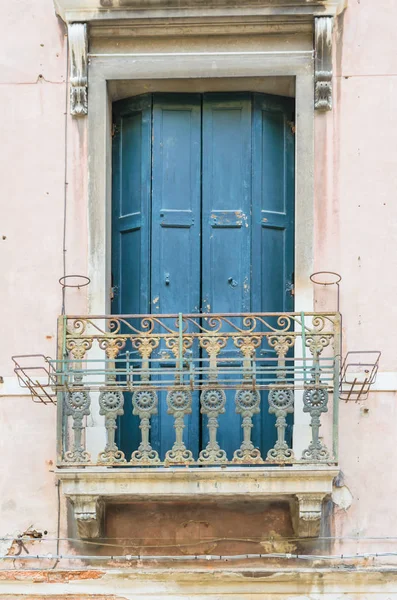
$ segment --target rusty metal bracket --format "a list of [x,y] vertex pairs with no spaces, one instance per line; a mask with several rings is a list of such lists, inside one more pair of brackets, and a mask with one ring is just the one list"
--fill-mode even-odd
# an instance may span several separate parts
[[29,389],[33,402],[40,403],[45,405],[50,404],[56,404],[56,396],[53,390],[57,383],[57,374],[51,363],[51,359],[41,354],[33,354],[31,355],[15,355],[11,357],[15,366],[14,371],[21,387]]
[[339,396],[341,400],[357,402],[367,400],[371,387],[376,380],[381,355],[381,351],[351,351],[346,354],[341,367]]

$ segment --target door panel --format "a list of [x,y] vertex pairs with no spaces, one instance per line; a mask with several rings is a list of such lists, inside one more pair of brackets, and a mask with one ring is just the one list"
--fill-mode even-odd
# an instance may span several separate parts
[[251,200],[251,103],[249,94],[235,94],[229,95],[209,94],[204,96],[203,113],[203,163],[202,186],[202,306],[204,312],[241,312],[250,310],[250,258],[251,246],[250,242]]
[[[113,141],[112,253],[112,284],[114,292],[112,303],[112,314],[144,314],[149,312],[149,279],[150,273],[147,267],[150,245],[149,227],[150,222],[151,172],[151,96],[145,96],[120,102],[114,105],[114,115],[115,133]],[[120,419],[117,434],[119,443],[126,455],[130,456],[139,443],[140,435],[138,420],[132,416],[131,394],[125,394],[124,417]],[[120,359],[125,356],[120,352]]]
[[[166,314],[182,312],[187,313],[198,312],[200,304],[200,208],[201,182],[201,95],[172,95],[168,94],[154,96],[153,109],[152,194],[152,246],[151,269],[151,312]],[[152,444],[162,457],[175,440],[174,420],[167,414],[166,393],[162,391],[159,395],[159,415],[152,419]],[[194,394],[192,415],[186,419],[185,443],[196,455],[198,451],[199,417],[198,394]],[[156,350],[155,357],[168,350],[161,346]]]
[[117,112],[115,116],[115,137],[113,145],[112,258],[113,285],[115,289],[111,312],[119,313],[123,310],[124,314],[136,314],[148,312],[149,302],[149,272],[145,265],[149,252],[150,199],[151,187],[151,169],[150,164],[151,142],[151,96],[147,96],[117,103]]
[[153,110],[153,171],[152,212],[151,307],[153,313],[197,312],[200,304],[200,231],[201,155],[201,95],[155,96]]
[[279,312],[293,310],[293,298],[290,292],[290,287],[293,282],[294,261],[293,232],[294,216],[294,140],[290,123],[293,117],[293,101],[289,99],[254,94],[253,144],[253,232],[252,243],[255,250],[253,254],[252,267],[253,279],[261,284],[255,286],[253,293],[253,311]]
[[[212,313],[245,312],[250,311],[251,281],[251,99],[250,94],[209,94],[204,96],[203,109],[203,162],[202,185],[202,303],[203,311]],[[235,410],[234,391],[227,391],[225,413],[219,416],[217,438],[221,448],[226,451],[228,458],[232,458],[233,452],[241,444],[241,419]],[[218,358],[241,357],[231,340],[221,353]],[[203,424],[203,444],[208,442],[207,418]]]
[[[254,250],[252,256],[252,275],[254,283],[252,297],[252,312],[271,312],[292,311],[294,306],[291,288],[293,283],[294,257],[294,141],[291,125],[293,118],[294,103],[291,99],[255,94],[253,104],[253,200],[252,245]],[[255,445],[261,447],[262,456],[266,456],[267,451],[276,442],[275,418],[267,413],[267,392],[262,392],[262,412],[254,417],[253,440]],[[274,359],[277,354],[266,345],[259,350],[262,358],[270,357]],[[292,415],[288,415],[287,442],[291,444],[291,433]]]

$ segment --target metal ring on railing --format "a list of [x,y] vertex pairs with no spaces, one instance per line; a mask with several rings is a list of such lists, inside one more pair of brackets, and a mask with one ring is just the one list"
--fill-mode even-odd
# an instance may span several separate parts
[[[61,277],[59,280],[60,285],[64,288],[68,287],[71,288],[76,288],[80,289],[82,287],[88,286],[91,282],[90,278],[86,276],[82,275],[68,275]],[[65,281],[72,279],[73,281],[73,278],[78,280],[82,280],[82,282],[80,283],[68,283]]]
[[[327,271],[320,271],[313,273],[310,275],[310,279],[314,284],[319,285],[338,285],[342,279],[341,275],[335,272]],[[327,275],[334,276],[335,280],[331,281],[317,280],[317,276],[321,276],[322,275]]]

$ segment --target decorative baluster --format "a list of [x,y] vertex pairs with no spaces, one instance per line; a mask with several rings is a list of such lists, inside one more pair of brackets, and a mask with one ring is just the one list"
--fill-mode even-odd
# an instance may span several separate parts
[[100,415],[105,417],[105,424],[107,440],[104,451],[99,454],[98,459],[98,463],[102,464],[117,463],[125,463],[126,461],[124,453],[120,450],[119,450],[115,441],[115,432],[117,428],[116,421],[117,417],[123,415],[124,397],[122,392],[118,390],[102,390],[99,395]]
[[234,452],[233,458],[233,462],[240,463],[264,463],[259,449],[254,447],[251,437],[251,430],[253,426],[252,419],[253,415],[260,412],[260,407],[261,397],[259,391],[248,389],[241,389],[236,392],[235,399],[237,413],[241,414],[242,418],[243,441],[239,449]]
[[233,336],[235,346],[239,348],[244,357],[243,362],[243,374],[242,389],[236,391],[235,397],[236,411],[242,418],[243,440],[240,448],[235,451],[233,457],[233,462],[238,463],[264,463],[259,449],[254,447],[251,437],[251,431],[253,426],[252,419],[254,414],[260,413],[260,409],[261,397],[259,392],[253,388],[253,381],[252,360],[256,350],[260,346],[261,342],[260,336]]
[[209,441],[205,449],[200,452],[198,462],[209,464],[227,463],[227,456],[225,451],[221,449],[217,441],[217,437],[218,419],[219,415],[225,412],[226,396],[224,391],[216,386],[218,376],[217,357],[222,348],[226,346],[228,341],[226,337],[214,337],[208,338],[200,338],[200,346],[206,350],[209,356],[209,378],[208,385],[201,393],[200,399],[201,405],[201,413],[207,415],[208,421]]
[[108,337],[98,340],[100,348],[104,350],[108,359],[106,371],[106,387],[100,391],[99,399],[100,411],[100,415],[105,417],[106,438],[107,438],[105,449],[98,455],[98,463],[103,464],[122,463],[126,462],[125,456],[123,452],[119,450],[115,441],[115,434],[117,427],[117,417],[123,415],[124,397],[123,393],[117,389],[108,389],[109,386],[116,386],[115,361],[120,350],[124,348],[126,343],[126,338],[116,338]]
[[322,442],[319,437],[319,430],[321,426],[320,418],[321,414],[328,411],[328,391],[326,387],[321,384],[321,371],[319,359],[324,348],[328,346],[330,342],[330,338],[321,334],[317,335],[306,336],[306,345],[310,350],[313,357],[313,363],[311,380],[305,390],[303,396],[304,412],[310,413],[312,438],[308,448],[303,451],[302,459],[315,462],[328,460],[330,456],[328,449]]
[[[181,464],[190,463],[195,461],[191,451],[187,449],[183,439],[183,432],[185,428],[185,416],[192,413],[192,396],[191,392],[180,385],[180,373],[175,373],[175,387],[169,390],[167,394],[167,399],[168,413],[174,417],[175,439],[172,449],[167,451],[165,457],[166,462]],[[179,344],[180,340],[176,337],[166,338],[166,346],[173,352],[177,364],[179,364],[180,355]],[[193,342],[193,338],[189,336],[183,336],[182,341],[182,351],[184,356],[187,349],[192,347]]]
[[150,420],[152,416],[157,414],[158,400],[156,392],[149,390],[139,390],[134,393],[132,398],[133,408],[133,414],[140,417],[141,442],[137,450],[132,453],[131,460],[131,464],[156,464],[160,462],[159,454],[152,447],[149,441],[150,424]]
[[192,410],[192,396],[190,391],[182,388],[173,388],[167,395],[168,414],[170,414],[174,417],[175,439],[172,449],[167,451],[165,457],[165,462],[179,463],[183,464],[193,462],[194,459],[191,451],[187,449],[183,441],[183,431],[185,427],[184,421],[185,415],[191,414]]
[[[134,392],[132,397],[133,411],[133,415],[140,417],[141,442],[137,450],[132,453],[131,460],[131,464],[156,464],[160,462],[159,454],[152,447],[149,440],[150,424],[150,418],[158,412],[158,397],[156,392],[150,389],[141,389]],[[153,350],[159,346],[159,338],[155,337],[140,337],[132,339],[132,344],[138,351],[142,359],[141,372],[141,381],[149,387],[150,383],[150,376],[149,359]]]
[[[72,368],[74,372],[72,384],[72,391],[65,393],[65,412],[67,416],[72,416],[73,422],[72,428],[74,433],[73,448],[65,452],[64,457],[65,461],[74,463],[89,462],[91,458],[89,453],[85,449],[82,438],[82,433],[84,428],[83,419],[90,414],[90,400],[89,389],[85,390],[83,387],[82,362],[86,353],[92,346],[92,340],[88,339],[69,339],[67,342],[67,348],[70,352],[73,362]],[[73,387],[78,388],[73,391]]]
[[274,348],[277,354],[278,358],[277,377],[280,383],[273,386],[270,390],[268,395],[269,409],[269,414],[275,414],[276,418],[277,440],[273,448],[268,451],[267,456],[267,461],[278,462],[276,463],[294,460],[294,453],[285,440],[285,435],[287,424],[286,417],[288,413],[293,413],[294,409],[294,393],[292,389],[285,386],[286,380],[285,358],[288,351],[294,344],[294,336],[270,336],[268,340],[269,345]]

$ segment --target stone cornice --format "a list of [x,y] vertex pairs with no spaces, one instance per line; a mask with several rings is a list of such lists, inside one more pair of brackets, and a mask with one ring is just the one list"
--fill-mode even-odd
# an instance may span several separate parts
[[56,12],[65,22],[88,22],[153,18],[193,18],[203,16],[217,16],[234,17],[253,16],[291,18],[301,17],[312,18],[316,16],[334,16],[343,11],[347,4],[347,0],[263,0],[259,2],[252,0],[54,0]]

